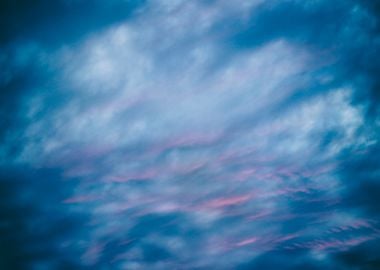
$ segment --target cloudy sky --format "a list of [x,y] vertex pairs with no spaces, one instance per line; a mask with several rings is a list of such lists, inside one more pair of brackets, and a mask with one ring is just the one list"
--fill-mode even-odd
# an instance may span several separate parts
[[0,269],[54,270],[67,269],[191,269],[281,269],[374,270],[380,268],[380,61],[380,2],[373,0],[145,0],[35,0],[8,0],[0,3]]

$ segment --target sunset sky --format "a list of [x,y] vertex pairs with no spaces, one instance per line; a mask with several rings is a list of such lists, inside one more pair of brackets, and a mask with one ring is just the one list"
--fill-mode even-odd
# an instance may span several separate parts
[[380,2],[373,0],[139,0],[7,0],[0,3],[0,269],[53,270],[76,269],[157,270],[178,269],[305,270],[380,270]]

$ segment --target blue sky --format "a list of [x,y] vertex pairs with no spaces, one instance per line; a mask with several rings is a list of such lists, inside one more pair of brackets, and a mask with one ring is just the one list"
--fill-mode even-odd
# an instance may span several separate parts
[[0,269],[369,269],[379,269],[380,222],[379,105],[380,67],[378,61],[380,7],[376,1],[342,0],[208,1],[204,0],[108,1],[65,0],[28,2],[20,0],[1,2],[0,53],[0,193]]

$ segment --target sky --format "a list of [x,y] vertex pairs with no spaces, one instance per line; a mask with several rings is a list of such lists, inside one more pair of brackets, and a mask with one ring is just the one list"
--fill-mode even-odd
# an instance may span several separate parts
[[128,269],[234,269],[243,270],[278,269],[371,270],[380,269],[380,61],[380,2],[373,0],[150,0],[34,0],[0,1],[0,269],[53,270]]

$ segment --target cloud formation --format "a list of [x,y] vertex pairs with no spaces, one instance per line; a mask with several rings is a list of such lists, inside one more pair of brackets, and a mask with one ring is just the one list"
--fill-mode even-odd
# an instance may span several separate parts
[[[379,104],[377,51],[379,47],[379,8],[370,1],[336,1],[333,6],[329,1],[177,1],[97,1],[91,4],[87,1],[38,1],[34,7],[24,3],[4,4],[6,26],[1,33],[1,125],[0,168],[2,189],[0,239],[1,247],[0,268],[25,269],[304,269],[377,269],[380,260],[376,253],[380,237],[378,197],[380,193],[378,152]],[[32,22],[31,17],[37,10],[40,17]]]

